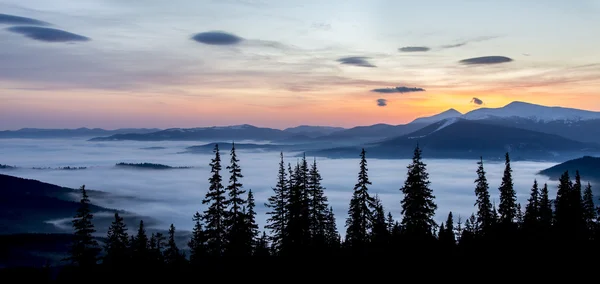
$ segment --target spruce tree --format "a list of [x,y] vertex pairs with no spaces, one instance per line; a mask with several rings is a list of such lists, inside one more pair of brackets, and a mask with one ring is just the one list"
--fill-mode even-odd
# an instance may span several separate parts
[[190,262],[193,266],[199,264],[202,259],[205,255],[206,250],[205,249],[205,240],[204,233],[201,221],[202,217],[200,213],[196,212],[192,219],[194,222],[194,226],[191,239],[188,243],[188,246],[190,250]]
[[382,251],[388,245],[389,239],[389,232],[387,226],[385,213],[384,208],[377,194],[373,198],[373,207],[371,220],[372,228],[370,236],[370,241],[374,249],[378,251]]
[[501,184],[499,188],[500,196],[500,203],[499,207],[500,221],[503,224],[512,224],[515,220],[517,212],[516,209],[516,193],[513,187],[512,172],[508,151],[505,155],[505,168],[504,173]]
[[336,220],[334,214],[333,209],[330,205],[327,215],[325,235],[327,245],[330,249],[334,249],[339,247],[340,243],[340,237],[339,233],[337,229]]
[[299,162],[295,167],[293,171],[289,176],[289,182],[290,186],[288,208],[287,207],[286,236],[284,246],[285,254],[297,255],[305,253],[310,240],[309,221],[306,188],[305,183],[307,175],[304,172],[304,167]]
[[129,237],[127,233],[127,228],[122,217],[116,211],[114,215],[115,220],[111,224],[108,230],[107,235],[107,239],[105,244],[105,248],[106,254],[103,261],[103,264],[107,265],[112,269],[119,268],[125,265],[128,261],[128,257]]
[[430,239],[433,235],[433,233],[436,228],[436,224],[433,219],[437,206],[434,201],[435,197],[432,190],[429,186],[430,183],[426,169],[426,164],[422,161],[421,150],[417,144],[414,153],[412,163],[407,166],[408,171],[404,186],[400,189],[405,196],[401,202],[403,219],[402,220],[402,226],[405,234],[409,239],[416,240]]
[[363,148],[360,155],[360,168],[358,176],[358,181],[355,185],[348,212],[348,217],[346,221],[346,238],[345,242],[347,246],[351,247],[355,253],[363,253],[368,241],[370,226],[370,220],[372,213],[370,209],[374,200],[369,194],[368,190],[368,186],[372,184],[368,177],[368,173],[366,155],[364,148]]
[[259,235],[258,226],[256,223],[255,200],[251,188],[248,192],[248,196],[246,202],[247,206],[244,211],[244,224],[243,228],[246,233],[245,238],[243,255],[247,256],[251,255],[253,251],[257,245]]
[[246,206],[245,201],[241,196],[246,193],[241,182],[243,177],[235,149],[235,144],[232,143],[232,146],[230,154],[230,164],[227,168],[230,174],[229,183],[226,189],[228,193],[228,199],[225,200],[224,204],[228,209],[227,214],[226,212],[224,225],[226,226],[226,244],[225,253],[231,256],[245,255],[246,242],[244,216],[241,209]]
[[[149,240],[147,236],[143,220],[140,220],[138,230],[132,245],[134,262],[142,266],[146,264],[149,258]],[[160,250],[160,247],[156,248]]]
[[589,240],[593,235],[596,230],[596,224],[597,214],[596,209],[593,198],[592,188],[589,181],[584,190],[582,203],[583,217],[587,234]]
[[554,217],[555,225],[561,238],[563,239],[572,237],[577,227],[577,218],[573,215],[572,198],[573,194],[571,193],[573,186],[568,171],[565,171],[559,179],[559,183],[557,191],[557,196],[555,200],[555,212]]
[[166,248],[164,252],[165,260],[166,264],[170,266],[176,266],[180,265],[182,258],[182,256],[178,247],[177,246],[175,239],[175,228],[173,224],[171,224],[168,233],[168,239]]
[[255,250],[253,254],[253,256],[264,257],[270,256],[269,249],[269,239],[264,230],[262,235],[258,240],[258,242]]
[[81,197],[79,207],[72,221],[72,226],[74,230],[74,233],[70,250],[70,257],[66,258],[74,265],[84,269],[89,269],[97,263],[98,255],[101,250],[93,235],[96,231],[92,222],[93,218],[90,208],[90,201],[84,184],[80,187]]
[[475,192],[477,199],[475,204],[477,207],[477,220],[484,234],[490,229],[494,222],[493,211],[489,190],[489,185],[487,181],[486,174],[485,170],[484,170],[482,157],[480,157],[480,161],[478,162],[477,177],[475,181],[476,185]]
[[282,246],[284,237],[285,237],[288,200],[289,194],[288,190],[287,177],[284,165],[283,153],[280,153],[280,160],[276,186],[273,189],[273,195],[268,200],[268,202],[264,205],[271,210],[267,212],[268,217],[267,222],[266,229],[270,230],[270,239],[272,248],[275,252],[279,252]]
[[576,223],[577,229],[577,235],[581,238],[585,238],[586,232],[586,225],[584,213],[583,208],[582,196],[582,192],[583,186],[582,186],[580,174],[578,170],[576,170],[575,177],[575,181],[572,186],[570,201],[572,209],[573,214],[573,218]]
[[454,245],[456,242],[456,237],[454,231],[455,230],[454,225],[453,215],[451,211],[450,211],[447,218],[445,225],[445,226],[447,233],[446,238],[447,236],[447,242],[452,245]]
[[222,178],[220,172],[222,168],[218,144],[216,144],[213,151],[215,155],[210,164],[211,170],[211,175],[209,179],[210,186],[202,202],[209,205],[206,211],[204,211],[203,218],[205,222],[205,234],[207,245],[207,253],[211,256],[222,256],[224,249],[224,239],[226,235],[226,227],[224,223],[226,214],[225,195],[225,191],[222,182]]
[[543,188],[541,189],[539,201],[539,225],[542,233],[547,233],[550,228],[552,224],[553,216],[552,204],[549,198],[549,194],[547,184],[544,184]]
[[526,206],[524,218],[524,227],[530,233],[536,231],[537,229],[540,218],[540,195],[537,180],[534,180],[534,184],[533,184],[528,202]]
[[308,188],[309,214],[310,224],[310,230],[313,247],[318,250],[321,247],[325,245],[325,233],[328,210],[328,200],[324,193],[324,188],[321,184],[322,178],[317,166],[316,158],[309,169]]

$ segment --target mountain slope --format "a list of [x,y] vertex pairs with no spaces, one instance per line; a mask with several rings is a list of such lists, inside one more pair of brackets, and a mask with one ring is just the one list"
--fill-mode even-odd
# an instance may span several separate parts
[[585,156],[580,158],[569,160],[549,168],[540,171],[538,174],[544,175],[548,177],[552,180],[558,180],[562,174],[566,171],[568,171],[570,176],[574,177],[577,170],[578,170],[583,180],[600,181],[600,157]]
[[124,140],[147,141],[167,141],[171,140],[188,141],[223,140],[248,140],[263,141],[287,138],[295,134],[285,132],[281,130],[269,128],[262,128],[246,124],[242,125],[215,127],[189,128],[175,128],[144,134],[119,134],[106,137],[98,137],[90,139],[90,141],[113,141]]
[[131,133],[141,134],[155,132],[161,130],[157,128],[127,128],[112,130],[108,130],[97,128],[89,129],[91,128],[63,129],[51,129],[29,128],[24,128],[17,130],[10,130],[0,131],[0,138],[35,138],[39,139],[50,138],[70,138],[91,137],[109,135]]
[[562,121],[580,121],[585,120],[600,119],[600,112],[561,107],[555,107],[538,105],[530,103],[516,101],[510,103],[503,107],[497,108],[480,108],[469,112],[463,115],[462,118],[472,120],[477,120],[493,118],[513,118],[515,117],[528,119],[539,122]]
[[331,134],[340,131],[344,130],[346,129],[341,127],[321,126],[317,126],[302,125],[285,129],[282,131],[292,133],[298,135],[303,135],[312,138]]
[[[510,152],[514,160],[526,159],[555,160],[559,159],[563,160],[567,157],[581,156],[587,153],[596,153],[600,151],[600,145],[576,141],[555,135],[521,129],[486,124],[460,119],[448,119],[430,125],[415,132],[380,142],[363,145],[369,153],[369,157],[380,158],[411,158],[414,147],[418,144],[423,150],[426,157],[431,158],[459,158],[476,159],[483,155],[487,159],[502,158],[505,152]],[[311,152],[306,154],[318,156],[335,157],[356,157],[360,147],[344,147]]]
[[421,117],[414,120],[410,123],[416,123],[429,124],[441,121],[446,119],[453,118],[461,117],[463,114],[454,109],[450,109],[441,113],[434,115],[426,117]]

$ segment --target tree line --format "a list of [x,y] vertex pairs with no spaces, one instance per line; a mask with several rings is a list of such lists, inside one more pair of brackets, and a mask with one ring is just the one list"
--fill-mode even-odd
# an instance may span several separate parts
[[[268,217],[264,230],[260,232],[256,221],[255,202],[252,190],[245,190],[242,182],[243,176],[234,143],[230,152],[229,164],[225,168],[229,173],[229,180],[224,182],[222,176],[223,169],[219,146],[215,145],[210,165],[209,187],[202,202],[206,209],[193,215],[194,227],[186,249],[179,248],[175,240],[175,227],[171,224],[166,236],[160,233],[147,234],[142,220],[136,232],[130,234],[121,216],[115,214],[102,248],[94,237],[93,215],[89,209],[90,202],[84,185],[80,189],[82,196],[79,209],[72,222],[74,231],[73,242],[68,260],[70,264],[65,270],[71,273],[100,269],[107,275],[137,271],[133,268],[156,271],[192,271],[196,268],[216,267],[228,261],[252,257],[263,260],[292,257],[317,261],[333,257],[374,257],[419,254],[425,251],[450,256],[479,256],[487,248],[519,247],[541,252],[548,251],[548,244],[574,246],[584,245],[595,248],[600,240],[600,222],[590,183],[583,185],[578,170],[572,179],[568,172],[564,172],[558,182],[558,190],[554,199],[550,199],[547,184],[541,185],[534,179],[525,208],[517,202],[509,153],[505,154],[505,169],[499,189],[499,204],[492,203],[483,158],[479,160],[474,182],[475,212],[466,218],[449,212],[445,222],[437,223],[434,219],[437,207],[426,166],[422,159],[422,151],[417,145],[407,171],[404,183],[398,190],[402,193],[400,222],[396,221],[390,212],[386,212],[378,195],[369,192],[370,182],[365,149],[361,150],[357,180],[353,190],[346,218],[344,239],[339,234],[333,210],[328,201],[316,159],[310,162],[303,156],[295,165],[285,164],[282,152],[275,184],[266,204]],[[504,253],[515,253],[511,250]]]

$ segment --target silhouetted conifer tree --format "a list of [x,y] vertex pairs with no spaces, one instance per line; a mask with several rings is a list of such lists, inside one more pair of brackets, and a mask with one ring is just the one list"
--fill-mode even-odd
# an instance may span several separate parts
[[597,213],[596,208],[594,202],[594,200],[591,183],[590,185],[589,181],[584,190],[582,203],[583,217],[585,224],[587,234],[589,240],[596,236],[593,234],[596,230],[596,225]]
[[577,228],[577,216],[574,215],[572,204],[572,190],[573,186],[569,176],[568,171],[565,171],[559,179],[559,183],[557,192],[557,196],[555,200],[554,223],[561,239],[568,239],[574,237],[574,234]]
[[203,216],[197,211],[193,217],[194,225],[191,240],[187,243],[190,250],[190,262],[193,266],[199,264],[202,259],[206,254],[205,242],[205,238],[203,229],[201,221]]
[[137,233],[135,237],[132,245],[133,255],[134,262],[138,264],[143,265],[147,264],[149,257],[149,240],[145,228],[143,220],[140,220]]
[[229,198],[225,200],[224,205],[229,208],[225,216],[226,236],[226,241],[225,254],[232,256],[246,255],[247,251],[246,243],[247,241],[245,218],[242,209],[246,206],[245,201],[246,201],[242,196],[246,191],[242,189],[244,185],[240,182],[243,177],[235,149],[235,144],[232,143],[232,146],[230,154],[230,164],[227,168],[230,174],[229,183],[226,189]]
[[255,200],[252,190],[249,190],[246,202],[247,206],[244,210],[244,228],[245,234],[243,255],[248,256],[252,254],[257,245],[259,235],[258,226],[256,223]]
[[129,246],[129,237],[127,233],[127,228],[122,217],[116,211],[114,215],[115,220],[111,224],[108,230],[107,235],[107,239],[105,244],[105,248],[106,254],[102,263],[108,266],[112,269],[118,269],[127,264],[129,254],[128,250]]
[[321,250],[326,245],[325,234],[328,210],[328,200],[324,193],[324,188],[321,184],[322,178],[317,166],[316,158],[314,160],[309,170],[308,185],[308,201],[309,209],[310,231],[313,249],[317,251]]
[[373,197],[373,206],[371,224],[372,222],[372,228],[370,236],[371,247],[377,252],[381,253],[381,252],[385,251],[386,246],[389,245],[390,234],[387,227],[386,218],[384,208],[377,194]]
[[101,250],[93,235],[96,231],[92,222],[93,218],[90,208],[90,201],[84,184],[80,187],[81,197],[78,210],[72,221],[72,225],[74,232],[70,251],[70,255],[67,259],[74,265],[84,269],[89,269],[97,263],[98,255]]
[[205,222],[205,234],[207,245],[207,253],[211,256],[220,256],[223,254],[225,242],[224,239],[226,235],[226,224],[224,224],[226,215],[225,192],[222,182],[222,178],[220,172],[222,168],[218,144],[216,144],[213,151],[215,155],[210,164],[211,170],[211,175],[209,179],[210,186],[202,203],[205,204],[209,204],[208,209],[204,211],[203,218]]
[[454,230],[455,230],[454,225],[453,215],[452,212],[449,212],[445,225],[446,231],[447,231],[446,240],[449,244],[453,245],[456,244],[456,238]]
[[582,200],[582,192],[583,186],[582,186],[580,174],[578,170],[576,170],[575,177],[575,181],[572,186],[570,201],[575,222],[576,221],[577,229],[576,233],[579,238],[586,238],[586,225],[584,213],[582,205],[583,205]]
[[287,223],[286,244],[284,246],[285,254],[290,255],[297,255],[306,253],[306,249],[309,244],[310,238],[308,208],[305,182],[307,181],[307,174],[305,174],[304,165],[303,167],[299,162],[290,176],[289,183],[291,184],[289,194]]
[[339,233],[337,229],[336,221],[332,207],[330,207],[327,214],[326,227],[325,234],[326,242],[329,248],[331,249],[335,249],[339,248],[340,242],[340,237]]
[[371,183],[368,177],[368,171],[367,166],[366,153],[363,148],[360,155],[360,168],[358,176],[358,181],[355,185],[348,212],[348,217],[346,221],[346,236],[345,245],[351,248],[356,253],[364,253],[368,242],[370,227],[370,220],[372,213],[370,209],[374,201],[372,197],[369,195],[368,188]]
[[530,196],[526,205],[523,226],[526,231],[526,235],[536,235],[539,228],[540,216],[540,194],[538,186],[537,180],[534,180],[534,183],[531,189]]
[[171,223],[168,233],[168,239],[166,248],[164,252],[165,261],[168,266],[174,267],[180,265],[182,261],[182,256],[178,247],[175,240],[175,226]]
[[524,217],[521,205],[520,203],[517,203],[516,208],[516,213],[515,222],[518,226],[516,227],[521,227],[524,221]]
[[540,194],[539,209],[539,226],[540,234],[548,234],[550,229],[551,229],[553,218],[552,202],[549,198],[549,194],[547,184],[544,184],[544,186],[541,190]]
[[288,186],[287,177],[284,165],[283,153],[280,153],[280,160],[276,186],[273,189],[273,195],[268,200],[268,202],[264,205],[271,210],[267,212],[268,217],[267,222],[266,229],[270,230],[270,239],[273,251],[275,251],[277,255],[281,249],[285,237],[288,200]]
[[500,216],[500,222],[504,224],[512,224],[515,220],[517,212],[516,209],[516,193],[513,187],[512,172],[508,151],[505,155],[505,168],[504,173],[501,184],[499,188],[500,194],[499,198],[500,198],[499,212]]
[[421,150],[418,145],[414,151],[412,163],[407,166],[408,170],[406,179],[404,185],[401,190],[405,196],[401,202],[403,219],[402,224],[404,235],[413,240],[425,240],[433,236],[433,233],[436,227],[436,223],[433,219],[437,206],[434,201],[435,197],[432,190],[429,187],[430,182],[428,178],[428,174],[426,170],[426,164],[422,161]]
[[475,192],[477,199],[475,204],[477,207],[477,220],[479,224],[482,229],[482,233],[484,234],[488,233],[490,229],[494,222],[493,210],[489,190],[489,185],[487,181],[486,174],[485,170],[484,170],[482,157],[480,157],[480,161],[478,162],[477,177],[475,181],[476,185]]

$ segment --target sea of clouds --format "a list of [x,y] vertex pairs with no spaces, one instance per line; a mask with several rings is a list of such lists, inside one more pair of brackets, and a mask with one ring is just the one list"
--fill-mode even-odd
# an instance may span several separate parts
[[[147,142],[127,141],[93,142],[82,139],[63,140],[43,139],[1,139],[0,144],[0,163],[21,167],[14,170],[0,170],[4,174],[34,179],[53,184],[74,188],[84,185],[89,189],[104,191],[114,196],[91,201],[107,208],[122,209],[146,216],[154,217],[162,222],[161,227],[165,229],[172,223],[180,230],[190,230],[193,225],[191,217],[194,213],[205,209],[202,200],[207,190],[210,171],[208,164],[214,156],[208,150],[206,154],[181,153],[188,146],[205,144],[201,142]],[[442,221],[451,210],[455,217],[462,216],[464,221],[475,209],[474,181],[476,177],[477,160],[427,159],[427,153],[423,153],[438,207],[436,219]],[[279,152],[255,152],[237,150],[244,177],[242,181],[245,189],[252,189],[256,199],[259,225],[262,229],[267,217],[264,204],[270,195],[275,184],[279,160]],[[358,152],[356,159],[333,159],[317,158],[329,202],[333,206],[339,231],[343,234],[348,205],[359,169]],[[369,176],[372,183],[369,189],[372,194],[378,194],[384,206],[398,221],[401,217],[400,201],[403,196],[399,189],[403,184],[410,160],[393,160],[369,159],[367,153]],[[537,171],[555,165],[555,163],[529,162],[512,162],[513,176],[518,200],[524,208],[534,178],[542,185],[547,181],[552,199],[555,195],[557,183],[544,176],[535,175]],[[504,163],[484,161],[492,197],[498,204],[498,189],[504,169]],[[114,167],[117,162],[140,163],[144,162],[165,164],[171,166],[191,166],[191,169],[153,170],[122,168]],[[223,181],[228,182],[228,174],[225,169],[229,162],[229,149],[221,149],[223,164]],[[67,166],[74,167],[83,166],[85,170],[30,169],[34,167],[48,167],[53,168]],[[299,153],[284,153],[285,162],[295,164],[299,158],[293,156]],[[164,149],[142,149],[149,147],[164,147]],[[313,157],[307,157],[312,163]]]

